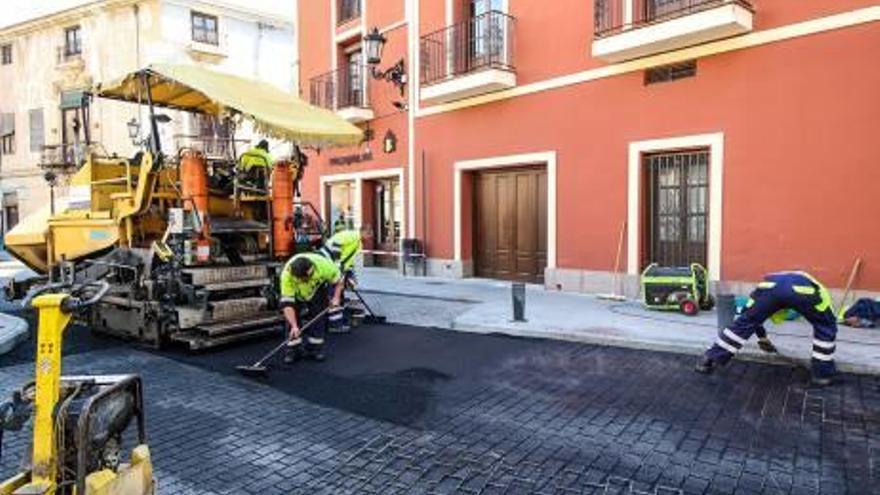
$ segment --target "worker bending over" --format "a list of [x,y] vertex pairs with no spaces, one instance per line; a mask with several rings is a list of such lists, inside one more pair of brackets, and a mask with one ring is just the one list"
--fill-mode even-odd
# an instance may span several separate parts
[[707,350],[696,367],[696,371],[709,374],[719,366],[726,364],[755,332],[759,338],[758,345],[764,352],[776,352],[775,348],[767,337],[763,324],[769,317],[775,322],[784,320],[785,312],[790,309],[796,311],[812,324],[814,329],[811,366],[813,383],[817,385],[829,385],[836,370],[833,358],[837,328],[830,295],[827,289],[812,276],[804,272],[780,272],[767,275],[752,293],[745,310],[730,327],[720,332],[714,345]]
[[239,169],[246,185],[262,190],[267,190],[267,183],[268,171],[274,162],[273,158],[269,152],[269,145],[267,140],[261,140],[257,145],[240,156],[239,163]]
[[[342,289],[342,276],[336,264],[322,255],[315,253],[302,253],[294,256],[286,263],[280,277],[281,302],[285,318],[290,327],[284,363],[292,363],[302,356],[318,361],[323,361],[325,357],[323,350],[327,323],[338,325],[342,317],[340,305]],[[305,324],[320,315],[320,319],[304,331],[305,335],[301,335],[301,329]],[[321,315],[327,309],[327,315]]]
[[[354,267],[356,259],[362,248],[362,240],[360,232],[356,230],[342,230],[330,237],[319,251],[322,255],[336,263],[342,275],[337,288],[342,296],[346,288],[356,285],[356,278],[354,272]],[[348,330],[343,317],[337,325],[331,325],[330,332],[344,332]]]

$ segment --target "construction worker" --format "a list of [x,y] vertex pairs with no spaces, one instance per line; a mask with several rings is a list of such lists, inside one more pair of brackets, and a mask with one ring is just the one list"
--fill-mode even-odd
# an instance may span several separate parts
[[336,262],[341,272],[345,275],[353,274],[353,267],[356,261],[357,254],[361,251],[362,245],[362,240],[360,232],[356,230],[342,230],[337,232],[329,238],[321,249],[322,254]]
[[265,139],[260,141],[257,145],[240,156],[239,163],[239,169],[248,185],[261,190],[266,190],[268,171],[274,162],[273,158],[269,152],[269,142]]
[[[323,350],[327,323],[340,325],[342,317],[342,309],[340,305],[342,293],[341,274],[336,264],[331,260],[317,253],[302,253],[294,256],[286,263],[280,277],[281,302],[285,318],[290,328],[284,363],[291,363],[303,356],[322,362],[325,358]],[[309,321],[319,316],[324,310],[328,310],[326,316],[321,316],[319,321],[313,324],[303,332],[301,328]]]
[[[342,275],[342,277],[338,284],[341,295],[348,286],[353,287],[356,282],[354,271],[353,269],[356,262],[357,255],[362,250],[362,240],[360,232],[356,230],[343,230],[338,232],[329,238],[319,251],[322,255],[336,263]],[[339,325],[331,325],[330,332],[344,332],[349,329],[342,320]],[[362,313],[362,310],[358,310],[357,313]]]
[[812,324],[814,331],[813,338],[811,367],[813,383],[820,386],[829,385],[836,370],[833,358],[835,350],[835,340],[837,331],[836,320],[828,290],[812,276],[804,272],[791,271],[768,274],[752,293],[744,311],[730,327],[722,330],[713,346],[706,351],[695,368],[700,373],[711,373],[718,367],[727,363],[755,332],[758,336],[758,345],[764,352],[773,353],[777,350],[767,337],[763,324],[769,317],[775,322],[784,321],[788,310],[794,310]]

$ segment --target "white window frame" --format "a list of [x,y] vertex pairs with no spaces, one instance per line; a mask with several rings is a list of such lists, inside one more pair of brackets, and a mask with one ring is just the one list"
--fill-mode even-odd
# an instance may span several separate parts
[[713,280],[721,280],[721,270],[723,201],[724,132],[707,134],[693,135],[629,142],[628,153],[627,206],[627,270],[629,275],[639,275],[640,269],[643,229],[643,201],[642,186],[644,161],[644,154],[700,147],[709,149],[709,197],[707,255],[709,278]]
[[512,167],[537,164],[546,166],[547,176],[547,269],[557,269],[557,151],[546,151],[526,154],[490,157],[476,160],[457,161],[454,165],[454,189],[453,208],[454,240],[454,260],[459,263],[463,261],[462,230],[463,226],[462,207],[464,199],[462,195],[462,182],[464,173],[489,169]]

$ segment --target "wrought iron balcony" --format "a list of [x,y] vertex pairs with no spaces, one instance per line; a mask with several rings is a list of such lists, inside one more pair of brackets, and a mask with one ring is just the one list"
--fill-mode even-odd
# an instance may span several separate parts
[[41,148],[39,166],[44,169],[61,169],[66,170],[78,168],[85,155],[86,147],[84,144],[76,145],[72,143],[63,143],[65,144],[45,145]]
[[497,11],[491,11],[424,36],[421,40],[421,58],[420,77],[423,88],[421,100],[440,102],[452,100],[512,87],[516,85],[515,53],[516,19],[508,14]]
[[754,10],[749,0],[594,0],[594,34],[593,55],[609,61],[619,61],[712,41],[750,31],[752,27],[752,17]]
[[336,112],[351,122],[362,122],[373,118],[373,112],[367,103],[367,67],[359,67],[355,70],[349,69],[340,69],[311,78],[309,85],[310,90],[309,97],[311,104]]

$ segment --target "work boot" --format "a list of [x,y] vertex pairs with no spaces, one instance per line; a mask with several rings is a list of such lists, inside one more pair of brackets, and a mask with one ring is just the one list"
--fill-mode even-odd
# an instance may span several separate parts
[[833,376],[818,375],[814,374],[811,377],[811,385],[818,387],[824,387],[829,386],[833,384]]
[[699,373],[706,374],[711,374],[719,367],[719,363],[710,358],[703,356],[701,356],[695,366],[694,370]]
[[811,363],[811,385],[819,387],[825,387],[833,384],[836,373],[836,366],[834,361],[821,361],[813,359]]
[[771,341],[766,337],[758,339],[758,345],[761,350],[766,353],[778,353],[777,349]]
[[326,360],[326,356],[323,351],[324,350],[318,349],[313,349],[308,352],[307,357],[309,359],[316,362],[323,362]]
[[301,344],[296,344],[294,345],[288,345],[286,349],[283,361],[286,364],[293,364],[299,360],[302,357],[301,352]]

